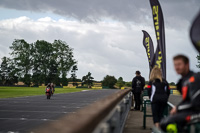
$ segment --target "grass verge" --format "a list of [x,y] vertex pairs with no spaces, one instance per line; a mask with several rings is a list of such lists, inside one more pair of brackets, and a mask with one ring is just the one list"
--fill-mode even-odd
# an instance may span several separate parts
[[[29,87],[0,87],[0,98],[8,98],[19,97],[28,96],[41,95],[45,95],[45,88]],[[55,88],[55,94],[62,93],[81,92],[79,91],[86,90],[90,90],[92,89],[82,88]]]

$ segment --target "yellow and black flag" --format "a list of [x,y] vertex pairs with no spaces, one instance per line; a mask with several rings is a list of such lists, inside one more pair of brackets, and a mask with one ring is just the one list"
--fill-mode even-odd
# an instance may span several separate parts
[[154,57],[153,66],[156,65],[160,68],[162,69],[163,78],[167,79],[166,78],[166,54],[165,39],[165,35],[164,20],[162,10],[160,4],[158,0],[150,0],[151,10],[152,8],[153,19],[156,36],[158,46],[157,44],[157,47],[156,52]]
[[142,31],[144,35],[143,40],[143,44],[146,50],[147,55],[148,59],[150,72],[151,72],[151,70],[153,67],[154,53],[154,49],[153,42],[150,36],[146,31],[142,30]]
[[190,31],[190,35],[192,42],[197,50],[198,50],[199,53],[200,51],[200,10],[197,16],[192,24],[191,30]]

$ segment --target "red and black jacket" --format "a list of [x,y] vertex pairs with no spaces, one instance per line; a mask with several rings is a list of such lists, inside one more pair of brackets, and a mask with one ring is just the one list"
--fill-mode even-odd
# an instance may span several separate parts
[[177,106],[177,110],[179,111],[183,111],[188,110],[195,111],[199,112],[200,110],[200,73],[195,73],[197,74],[193,74],[193,76],[192,76],[186,81],[185,82],[183,87],[182,88],[182,102]]

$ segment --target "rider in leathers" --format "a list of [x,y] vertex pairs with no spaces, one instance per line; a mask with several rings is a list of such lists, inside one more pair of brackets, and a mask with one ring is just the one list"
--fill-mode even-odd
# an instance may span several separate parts
[[172,129],[169,129],[173,127],[172,131],[173,130],[175,130],[178,132],[183,132],[184,126],[189,122],[190,122],[192,117],[191,116],[200,114],[200,73],[195,73],[197,74],[192,74],[194,75],[190,77],[189,80],[185,81],[185,82],[182,88],[182,102],[178,105],[176,106],[177,112],[166,118],[162,120],[160,124],[161,128],[164,131],[168,131]]

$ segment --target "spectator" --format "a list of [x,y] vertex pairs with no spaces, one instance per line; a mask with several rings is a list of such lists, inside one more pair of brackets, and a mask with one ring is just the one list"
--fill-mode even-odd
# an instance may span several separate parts
[[136,74],[137,75],[133,78],[132,83],[132,91],[134,95],[135,105],[134,109],[136,110],[140,110],[140,100],[141,94],[144,88],[145,84],[145,80],[141,75],[140,71],[136,71],[135,75]]
[[150,76],[150,81],[147,87],[148,93],[150,98],[152,111],[153,117],[153,121],[156,127],[158,128],[160,122],[163,117],[163,114],[165,109],[167,105],[168,98],[170,93],[169,86],[168,82],[166,80],[162,79],[162,73],[161,69],[156,66],[152,69]]

